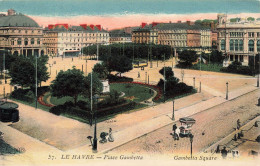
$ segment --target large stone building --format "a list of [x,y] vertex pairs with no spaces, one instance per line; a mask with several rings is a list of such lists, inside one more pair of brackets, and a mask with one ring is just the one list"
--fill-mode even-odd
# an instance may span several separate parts
[[153,23],[150,25],[145,24],[147,23],[142,23],[141,27],[136,28],[132,30],[132,42],[135,43],[139,43],[154,44],[158,44],[158,32],[157,30],[152,27],[154,27],[158,24],[157,23]]
[[44,50],[42,46],[43,30],[34,20],[27,16],[22,14],[17,14],[14,10],[10,9],[9,9],[7,15],[2,15],[0,18],[0,49],[3,50],[7,50],[11,52],[12,54],[19,55],[31,56],[36,55],[42,55],[44,54]]
[[218,23],[217,27],[218,33],[218,50],[223,52],[226,57],[229,64],[233,62],[234,61],[238,61],[242,63],[242,65],[249,65],[249,60],[251,56],[253,60],[255,57],[260,51],[260,21],[249,21],[246,19],[238,19],[237,22],[231,22],[227,19],[227,15],[225,14],[219,14],[218,17]]
[[109,32],[110,36],[110,44],[117,43],[130,43],[132,42],[132,38],[130,33],[127,33],[123,30],[113,30]]
[[164,45],[168,45],[174,48],[182,49],[189,48],[195,49],[199,49],[199,51],[203,51],[203,49],[211,49],[212,44],[211,33],[211,29],[207,27],[199,25],[197,25],[189,21],[185,22],[187,23],[180,23],[182,22],[174,23],[153,23],[149,25],[142,23],[142,26],[132,31],[132,41],[136,43],[151,43]]
[[100,25],[92,25],[82,24],[79,26],[70,26],[67,24],[56,24],[54,25],[49,25],[44,31],[44,44],[47,54],[51,55],[66,56],[76,56],[81,53],[82,48],[90,45],[97,44],[108,44],[109,42],[109,33],[103,29],[102,29]]

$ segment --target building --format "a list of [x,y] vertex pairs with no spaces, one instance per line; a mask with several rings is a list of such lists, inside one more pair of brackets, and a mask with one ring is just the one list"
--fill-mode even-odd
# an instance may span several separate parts
[[193,28],[188,28],[186,32],[187,32],[187,47],[198,47],[203,46],[200,44],[205,43],[201,41],[202,39],[202,35],[200,30],[192,29]]
[[113,30],[109,32],[110,38],[110,42],[109,42],[110,44],[117,43],[131,43],[132,41],[132,37],[130,33],[127,33],[123,30]]
[[202,51],[206,52],[210,50],[211,50],[212,45],[211,38],[211,31],[210,27],[207,27],[195,24],[193,22],[189,21],[185,22],[186,23],[181,23],[181,21],[176,22],[178,23],[155,23],[153,22],[152,24],[148,25],[146,23],[142,23],[141,27],[138,28],[132,31],[132,38],[133,42],[138,43],[147,43],[145,44],[151,43],[164,45],[168,45],[174,48],[179,49],[194,49],[194,50],[202,52]]
[[42,46],[43,40],[42,42],[43,34],[43,30],[34,20],[27,16],[22,14],[17,14],[14,10],[10,9],[9,11],[8,9],[8,14],[0,17],[0,49],[9,50],[12,54],[19,55],[31,56],[36,55],[42,55],[44,54],[44,50]]
[[136,28],[132,30],[132,42],[135,43],[143,43],[148,44],[152,43],[154,44],[158,44],[158,31],[156,29],[152,29],[157,25],[157,23],[153,23],[150,25],[145,24],[147,23],[142,23],[141,27]]
[[49,25],[44,31],[45,37],[44,41],[45,48],[47,51],[49,55],[53,53],[59,56],[76,56],[80,54],[83,47],[84,47],[95,44],[108,44],[109,42],[109,33],[103,29],[102,29],[100,25],[96,25],[90,24],[91,25],[83,24],[79,25],[81,26],[70,26],[67,24],[56,24],[54,25]]
[[242,65],[249,65],[250,58],[251,59],[255,60],[256,55],[259,54],[260,50],[260,22],[259,20],[253,21],[247,21],[247,19],[238,19],[237,22],[231,22],[227,19],[227,15],[225,14],[219,14],[218,17],[218,23],[217,27],[218,33],[218,50],[223,52],[226,57],[229,64],[233,62],[234,61],[238,61],[242,63]]
[[54,56],[58,55],[58,32],[56,31],[52,31],[47,28],[43,32],[43,45],[45,49],[46,54],[50,56]]

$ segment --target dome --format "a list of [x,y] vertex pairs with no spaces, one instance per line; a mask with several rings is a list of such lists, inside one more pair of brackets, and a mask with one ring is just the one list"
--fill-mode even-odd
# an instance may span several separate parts
[[0,27],[39,27],[39,26],[34,20],[29,17],[22,14],[15,14],[17,15],[12,15],[4,16],[0,17]]

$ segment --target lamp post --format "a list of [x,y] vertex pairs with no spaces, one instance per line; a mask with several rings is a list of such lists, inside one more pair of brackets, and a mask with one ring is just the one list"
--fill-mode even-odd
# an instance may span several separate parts
[[195,90],[195,77],[193,77],[193,86]]
[[199,91],[201,94],[201,81],[200,83]]
[[95,154],[97,151],[97,130],[96,132],[97,128],[97,117],[96,119],[97,114],[95,113],[97,113],[98,103],[99,96],[100,95],[96,94],[93,96],[95,101],[96,101],[96,108],[94,113],[95,117],[95,121],[94,134],[93,145],[92,149]]
[[36,54],[35,58],[36,56],[36,63],[35,67],[36,65],[35,70],[36,70],[35,75],[35,109],[37,109],[37,89],[38,85],[37,76],[37,58],[38,58]]
[[228,82],[226,82],[226,100],[228,100]]
[[165,53],[164,55],[164,92],[163,90],[164,94],[164,102],[165,102],[166,88],[166,83],[165,70]]
[[172,120],[176,120],[175,119],[174,110],[175,112],[174,103],[175,101],[173,99],[173,109],[172,116]]
[[192,157],[192,147],[193,139],[194,135],[190,134],[189,136],[191,145],[191,159]]
[[145,85],[147,82],[147,72],[145,72]]
[[49,64],[50,70],[50,76],[51,74],[51,68],[53,65],[54,64]]
[[259,81],[260,69],[260,56],[259,54],[259,59],[258,66],[259,68],[257,82],[257,87],[259,87]]

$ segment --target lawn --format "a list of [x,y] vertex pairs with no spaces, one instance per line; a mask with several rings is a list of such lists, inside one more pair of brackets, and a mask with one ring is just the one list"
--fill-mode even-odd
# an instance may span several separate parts
[[150,88],[147,86],[137,84],[125,83],[112,83],[114,84],[110,84],[110,89],[113,90],[117,90],[117,91],[125,93],[125,95],[124,97],[129,100],[133,101],[137,103],[147,100],[153,96],[154,92],[149,90]]
[[[144,101],[152,97],[154,93],[152,90],[150,94],[150,89],[148,86],[146,86],[137,84],[125,83],[114,83],[110,84],[110,90],[115,90],[119,92],[123,92],[125,94],[124,96],[127,100],[136,102],[137,103]],[[50,100],[51,104],[55,105],[59,105],[63,104],[67,101],[71,101],[74,102],[73,98],[68,96],[66,97],[59,98],[55,97],[51,97]],[[44,97],[43,100],[48,104],[47,99],[50,95],[49,91]],[[83,100],[81,101],[85,101],[88,99],[82,96],[79,96],[78,101]]]
[[[218,72],[222,72],[219,70],[223,67],[222,64],[207,64],[201,63],[201,70],[204,71],[209,71]],[[191,67],[191,69],[200,70],[200,64],[198,63],[194,65]]]

